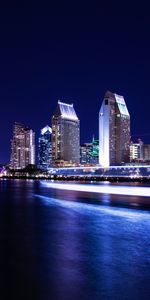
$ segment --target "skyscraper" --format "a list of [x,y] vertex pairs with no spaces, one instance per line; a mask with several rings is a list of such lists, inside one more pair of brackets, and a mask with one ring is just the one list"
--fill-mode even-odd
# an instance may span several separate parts
[[13,169],[22,169],[31,164],[34,164],[35,162],[35,133],[30,129],[22,124],[18,123],[15,123],[13,129],[13,138],[11,142],[11,158],[10,167]]
[[51,137],[52,129],[47,125],[41,130],[41,134],[39,138],[38,155],[39,163],[39,167],[44,170],[46,170],[51,166],[52,160],[52,152]]
[[130,117],[125,101],[123,97],[113,93],[107,91],[101,106],[99,116],[99,164],[105,167],[107,167],[110,165],[120,164],[124,162],[129,162],[130,152]]
[[73,106],[73,104],[68,104],[58,101],[58,104],[55,112],[53,116],[52,117],[52,159],[54,164],[57,165],[66,165],[79,164],[80,158],[80,123]]

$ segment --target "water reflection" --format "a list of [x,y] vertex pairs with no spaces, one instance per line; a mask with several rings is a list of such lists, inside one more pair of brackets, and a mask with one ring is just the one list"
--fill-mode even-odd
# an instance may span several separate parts
[[64,183],[55,183],[47,181],[41,181],[40,184],[44,191],[45,191],[45,195],[50,194],[54,197],[73,201],[77,201],[81,202],[81,198],[83,202],[96,203],[108,205],[114,205],[125,206],[129,205],[135,207],[141,206],[149,208],[150,206],[150,187],[141,185],[136,183],[128,185],[124,184],[125,185],[117,184],[112,184],[107,182],[107,184],[99,183],[94,184]]
[[55,241],[57,245],[56,259],[54,264],[55,266],[55,276],[59,278],[61,285],[59,289],[60,294],[67,295],[72,299],[80,298],[85,299],[105,299],[141,299],[144,290],[140,288],[141,282],[141,274],[143,274],[145,282],[144,284],[147,294],[144,299],[146,299],[150,292],[147,283],[148,283],[150,259],[149,242],[150,217],[149,212],[115,207],[108,207],[59,199],[38,195],[36,195],[37,199],[52,210],[55,209],[65,218],[60,218],[55,225],[56,233],[58,229],[59,235],[55,234]]
[[[150,287],[149,283],[150,273],[150,210],[142,210],[135,208],[121,207],[119,202],[124,203],[135,197],[119,196],[76,191],[69,191],[53,189],[36,181],[8,181],[4,183],[0,182],[1,195],[0,202],[0,250],[1,280],[0,299],[63,300],[70,299],[95,300],[123,299],[133,300],[150,300]],[[136,196],[136,201],[147,198]],[[112,207],[111,203],[116,203]]]

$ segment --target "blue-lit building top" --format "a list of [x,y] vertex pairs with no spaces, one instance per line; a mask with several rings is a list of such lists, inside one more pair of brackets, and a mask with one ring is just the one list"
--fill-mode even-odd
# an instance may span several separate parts
[[47,125],[41,130],[41,134],[39,138],[39,149],[38,153],[39,167],[43,170],[47,170],[50,166],[51,168],[52,158],[52,152],[51,135],[52,131],[50,127]]

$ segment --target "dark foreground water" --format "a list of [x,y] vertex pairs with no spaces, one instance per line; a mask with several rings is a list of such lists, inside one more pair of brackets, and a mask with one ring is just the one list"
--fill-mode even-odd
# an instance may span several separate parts
[[83,193],[72,191],[64,191],[52,189],[40,181],[6,180],[0,180],[0,300],[13,299],[62,300],[66,299],[73,300],[122,300],[126,299],[139,300],[150,300],[150,213],[148,205],[143,207],[134,205],[150,202],[149,198],[110,195],[104,194],[98,195],[91,193]]

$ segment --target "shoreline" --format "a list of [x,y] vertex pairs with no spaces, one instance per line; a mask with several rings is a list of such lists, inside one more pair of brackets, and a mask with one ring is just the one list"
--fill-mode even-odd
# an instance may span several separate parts
[[146,183],[150,183],[150,177],[146,177],[142,176],[140,177],[136,177],[114,176],[81,176],[75,175],[77,176],[54,175],[48,176],[30,175],[24,175],[20,176],[12,175],[14,176],[3,175],[5,176],[1,176],[0,179],[25,179],[42,180],[46,180],[63,181],[72,181],[81,182],[85,181],[90,182],[99,182],[103,181],[116,182],[131,182]]

